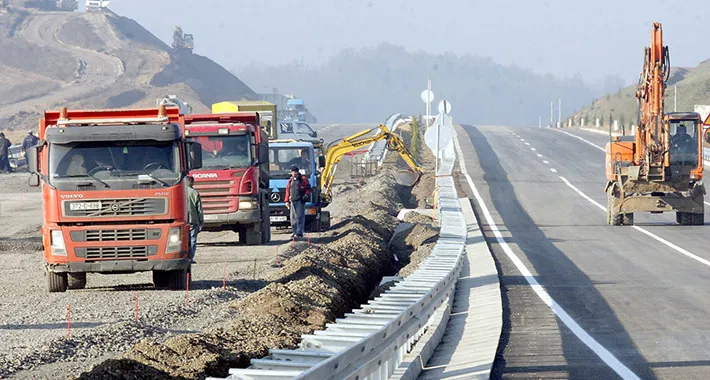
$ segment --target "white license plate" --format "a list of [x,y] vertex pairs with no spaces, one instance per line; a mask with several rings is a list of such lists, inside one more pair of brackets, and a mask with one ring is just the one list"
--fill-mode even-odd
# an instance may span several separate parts
[[287,217],[285,216],[271,216],[270,219],[271,222],[285,222],[287,219]]
[[204,216],[204,220],[206,221],[217,220],[218,216],[219,215],[215,215],[205,214]]
[[70,204],[70,210],[73,211],[97,210],[101,210],[101,203],[102,202],[99,201],[95,202],[75,202]]

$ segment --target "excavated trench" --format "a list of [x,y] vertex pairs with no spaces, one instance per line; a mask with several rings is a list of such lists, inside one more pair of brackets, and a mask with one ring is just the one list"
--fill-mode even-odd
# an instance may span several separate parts
[[369,299],[383,277],[401,272],[403,265],[417,266],[417,257],[424,257],[436,231],[428,225],[432,221],[415,216],[410,217],[411,228],[393,239],[393,235],[400,222],[396,217],[405,202],[409,204],[412,189],[406,189],[396,184],[394,170],[377,175],[356,191],[350,191],[337,198],[332,207],[343,207],[350,216],[336,220],[332,228],[317,239],[317,243],[310,246],[302,244],[280,259],[281,269],[266,279],[268,285],[244,298],[233,302],[229,307],[237,311],[237,317],[225,326],[206,330],[200,333],[177,335],[162,341],[149,338],[144,339],[118,358],[105,361],[79,376],[80,379],[115,379],[138,378],[165,379],[198,379],[208,376],[227,377],[229,368],[248,367],[250,359],[267,356],[269,348],[296,348],[301,335],[320,329]]

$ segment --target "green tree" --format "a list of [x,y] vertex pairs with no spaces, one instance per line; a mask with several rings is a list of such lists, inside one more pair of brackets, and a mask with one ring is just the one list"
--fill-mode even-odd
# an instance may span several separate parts
[[420,160],[421,146],[422,145],[420,128],[421,124],[421,115],[413,118],[412,125],[412,130],[411,153],[418,162]]

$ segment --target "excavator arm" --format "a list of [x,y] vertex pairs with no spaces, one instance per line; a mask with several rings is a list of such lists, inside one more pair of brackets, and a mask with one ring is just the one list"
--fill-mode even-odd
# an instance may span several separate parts
[[[402,158],[416,175],[416,179],[407,185],[411,186],[418,181],[422,173],[422,169],[400,138],[394,134],[384,125],[379,125],[378,128],[372,128],[358,133],[343,139],[339,142],[328,149],[326,154],[325,165],[322,174],[322,194],[324,206],[330,204],[331,200],[331,192],[337,165],[344,155],[351,152],[379,141],[383,140],[387,140],[387,149],[399,153]],[[381,133],[371,136],[366,136],[378,129]]]

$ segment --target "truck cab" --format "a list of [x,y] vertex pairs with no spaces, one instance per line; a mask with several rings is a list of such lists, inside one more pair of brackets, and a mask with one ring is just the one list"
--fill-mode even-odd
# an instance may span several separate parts
[[287,118],[279,122],[278,135],[279,140],[284,140],[289,139],[307,141],[315,143],[323,143],[318,138],[317,132],[312,129],[309,124],[303,121],[299,121],[291,118]]
[[185,135],[191,141],[200,142],[202,149],[203,163],[201,168],[190,173],[195,180],[195,188],[202,198],[204,214],[204,231],[219,231],[230,230],[238,233],[240,242],[249,245],[267,244],[270,240],[269,207],[268,195],[269,189],[268,135],[259,125],[259,115],[255,112],[194,115],[185,116]]
[[320,170],[325,166],[325,157],[317,156],[312,143],[300,141],[288,142],[271,141],[269,147],[270,191],[269,196],[271,226],[290,226],[290,211],[286,208],[285,197],[286,188],[290,175],[290,167],[294,165],[298,167],[302,175],[308,178],[312,188],[311,198],[306,204],[305,210],[306,220],[306,230],[313,232],[325,231],[330,225],[330,217],[329,212],[323,210],[321,191],[321,175]]
[[93,111],[48,111],[40,121],[40,144],[27,150],[29,186],[41,186],[43,198],[43,220],[42,231],[49,292],[62,292],[86,287],[86,273],[116,274],[152,271],[154,286],[184,289],[191,268],[186,176],[190,170],[201,166],[201,149],[198,144],[185,141],[183,137],[183,122],[177,108],[101,110]]

